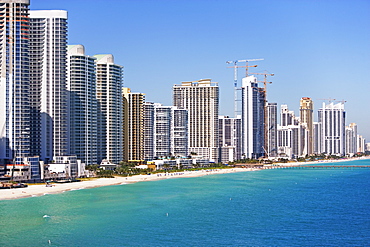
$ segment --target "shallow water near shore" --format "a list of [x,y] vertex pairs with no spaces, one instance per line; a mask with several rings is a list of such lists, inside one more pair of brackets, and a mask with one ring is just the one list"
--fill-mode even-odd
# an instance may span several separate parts
[[[4,201],[0,201],[0,210],[2,214],[0,222],[0,246],[318,246],[367,246],[370,242],[370,169],[358,168],[356,169],[299,169],[265,170],[189,178],[172,179],[70,191],[64,193]],[[370,160],[359,160],[350,162],[336,163],[336,165],[370,165]]]

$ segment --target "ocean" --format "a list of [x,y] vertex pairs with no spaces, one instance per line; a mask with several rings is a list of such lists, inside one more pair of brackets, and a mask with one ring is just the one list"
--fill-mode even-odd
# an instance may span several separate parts
[[[370,246],[370,168],[356,168],[354,169],[282,169],[214,175],[192,178],[180,178],[79,190],[56,194],[14,200],[0,201],[0,246]],[[336,165],[370,165],[370,160],[334,163]]]

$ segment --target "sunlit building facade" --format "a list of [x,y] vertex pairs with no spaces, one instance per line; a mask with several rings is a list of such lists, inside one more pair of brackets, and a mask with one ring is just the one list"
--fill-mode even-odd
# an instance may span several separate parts
[[328,103],[330,104],[323,103],[322,108],[318,112],[318,119],[321,124],[322,129],[321,134],[322,141],[321,142],[322,147],[321,149],[323,153],[334,155],[341,155],[339,156],[345,155],[345,115],[344,103],[341,102],[336,104],[332,103]]
[[114,63],[114,57],[110,54],[104,54],[100,55],[95,55],[97,67],[96,78],[96,94],[98,102],[98,160],[106,159],[110,162],[117,164],[123,160],[123,103],[122,94],[123,72],[123,67]]
[[77,158],[87,165],[100,164],[97,157],[97,110],[96,87],[96,71],[95,58],[85,55],[84,46],[80,45],[69,45],[68,48],[67,75],[67,84],[69,108],[69,131],[70,135],[69,139],[70,143],[70,153],[77,156]]
[[31,137],[33,141],[32,150],[32,155],[40,155],[40,159],[47,162],[52,160],[54,156],[68,155],[70,151],[69,146],[67,94],[66,88],[67,44],[67,12],[63,10],[39,10],[37,11],[30,11],[30,82],[32,118]]
[[262,88],[258,88],[257,78],[254,76],[249,76],[242,79],[242,155],[246,158],[257,159],[265,155],[264,147],[265,143],[264,129],[265,119],[264,121],[265,105],[265,94]]
[[218,83],[213,82],[209,79],[205,79],[203,80],[188,82],[182,82],[182,85],[173,85],[173,105],[179,108],[188,110],[188,114],[189,124],[188,128],[189,142],[189,152],[194,154],[195,153],[213,162],[218,162],[218,124],[219,102],[219,90]]

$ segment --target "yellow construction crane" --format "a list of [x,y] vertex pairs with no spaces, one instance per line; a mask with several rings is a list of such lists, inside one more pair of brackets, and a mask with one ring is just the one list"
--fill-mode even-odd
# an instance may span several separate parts
[[264,142],[263,146],[262,146],[265,152],[265,157],[268,158],[268,150],[267,152],[268,146],[268,132],[267,117],[268,119],[267,112],[267,84],[271,84],[273,82],[268,82],[267,80],[267,76],[274,76],[274,74],[270,73],[251,73],[249,74],[262,75],[264,76],[264,80],[262,81],[256,81],[264,84],[263,94],[264,92]]
[[264,83],[264,89],[266,95],[267,89],[267,83],[270,84],[273,82],[268,82],[267,80],[267,76],[274,76],[274,74],[266,73],[249,73],[251,74],[262,75],[264,76],[264,80],[263,81],[259,81],[257,82]]

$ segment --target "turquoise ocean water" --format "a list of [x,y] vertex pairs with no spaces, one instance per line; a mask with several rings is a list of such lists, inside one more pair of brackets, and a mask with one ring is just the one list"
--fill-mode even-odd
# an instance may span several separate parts
[[[73,191],[59,194],[5,201],[0,201],[0,246],[370,246],[370,169],[304,169],[270,170],[206,176],[195,178],[182,178]],[[370,165],[370,160],[336,163],[336,165]],[[44,219],[44,215],[51,216]]]

